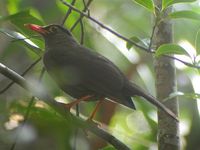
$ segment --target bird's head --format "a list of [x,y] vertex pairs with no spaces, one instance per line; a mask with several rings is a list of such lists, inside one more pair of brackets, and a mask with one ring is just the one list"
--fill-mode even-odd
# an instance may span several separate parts
[[45,26],[41,26],[33,24],[25,24],[25,28],[26,27],[38,33],[44,37],[45,41],[45,43],[49,46],[53,45],[53,46],[65,44],[72,44],[76,43],[76,42],[72,35],[68,30],[63,27],[62,26],[53,24]]
[[26,27],[42,35],[42,36],[47,37],[47,38],[52,36],[56,37],[57,35],[64,34],[69,34],[67,35],[71,36],[71,33],[66,29],[59,25],[53,24],[45,26],[41,26],[34,24],[25,24],[25,28]]

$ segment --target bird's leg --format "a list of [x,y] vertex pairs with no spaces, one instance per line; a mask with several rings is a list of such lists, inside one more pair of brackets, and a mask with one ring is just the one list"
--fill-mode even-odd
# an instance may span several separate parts
[[65,107],[69,110],[75,105],[80,103],[81,101],[85,101],[90,100],[88,99],[94,96],[92,95],[87,95],[82,97],[78,99],[77,99],[74,101],[70,103],[66,104],[65,103]]
[[94,117],[97,111],[102,103],[104,99],[105,98],[101,98],[97,104],[96,105],[93,111],[87,120],[88,121],[92,121],[92,120]]

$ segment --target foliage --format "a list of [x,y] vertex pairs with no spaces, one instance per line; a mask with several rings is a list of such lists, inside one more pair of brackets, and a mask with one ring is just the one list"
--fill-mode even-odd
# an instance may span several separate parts
[[[89,8],[89,13],[92,17],[96,18],[112,29],[123,35],[135,43],[140,45],[148,50],[150,45],[152,49],[152,55],[158,57],[175,54],[176,57],[190,64],[190,67],[181,65],[176,60],[178,87],[180,92],[172,93],[169,98],[176,96],[180,96],[180,108],[181,120],[186,126],[186,130],[181,131],[182,137],[187,145],[182,145],[182,149],[194,149],[200,146],[198,142],[192,145],[190,139],[184,137],[187,136],[193,139],[194,133],[199,133],[194,136],[200,136],[198,128],[190,128],[194,124],[199,125],[199,121],[191,120],[190,117],[194,115],[199,119],[199,110],[197,104],[200,90],[197,84],[200,81],[199,76],[200,71],[196,69],[200,63],[200,59],[199,8],[198,2],[194,0],[162,0],[162,10],[156,10],[153,0],[134,0],[130,1],[126,0],[94,0]],[[0,2],[1,7],[0,26],[0,44],[2,45],[0,49],[0,61],[11,66],[18,72],[22,72],[30,64],[43,54],[44,44],[41,38],[35,37],[33,32],[25,28],[23,24],[32,23],[42,25],[53,23],[60,24],[69,8],[65,6],[59,1],[45,1],[22,0],[15,1],[9,0],[5,0],[5,2]],[[148,88],[149,92],[154,94],[155,88],[152,80],[153,76],[152,70],[153,62],[151,55],[143,51],[129,42],[125,42],[115,36],[110,35],[88,19],[84,18],[83,22],[85,34],[84,41],[84,45],[93,49],[104,55],[110,59],[116,64],[127,74],[129,74],[131,79],[143,88]],[[144,102],[139,98],[134,98],[137,106],[137,112],[128,109],[114,104],[106,110],[102,108],[98,116],[97,120],[105,123],[113,134],[132,148],[137,150],[154,149],[156,142],[156,120],[155,109]],[[31,107],[31,113],[26,124],[31,126],[31,131],[27,131],[25,134],[31,134],[32,129],[37,136],[27,142],[19,138],[18,145],[26,150],[26,144],[41,143],[45,140],[44,144],[38,144],[38,149],[65,149],[71,147],[74,141],[74,137],[77,133],[72,124],[58,117],[56,113],[43,104],[39,105],[38,101]],[[0,109],[2,116],[0,120],[1,125],[9,123],[9,119],[14,114],[19,114],[25,117],[29,96],[17,86],[13,87],[0,95],[1,104]],[[164,44],[157,48],[150,44],[152,36],[151,34],[155,23],[151,24],[151,18],[154,18],[159,23],[163,21],[171,21],[174,25],[174,42],[169,44]],[[0,139],[4,145],[11,145],[15,140],[16,133],[23,137],[15,128],[9,131],[2,128],[0,130],[1,134]],[[80,131],[78,141],[81,142],[86,150],[90,146],[94,148],[94,144],[90,145],[89,140],[95,140],[104,146],[102,149],[114,149],[110,146],[106,147],[104,143],[95,138],[91,135],[87,136],[84,131]],[[45,74],[43,81],[47,88],[54,97],[64,95],[49,77]],[[65,27],[71,28],[80,15],[73,11],[65,23]],[[42,63],[39,63],[31,72],[27,78],[31,78],[30,81],[35,80],[42,67]],[[88,115],[93,107],[94,103],[81,104],[81,113]],[[80,23],[73,31],[74,35],[80,42],[81,28]],[[174,11],[167,16],[161,14],[171,6],[174,6]],[[80,10],[84,8],[82,1],[77,1],[74,6]],[[8,81],[3,77],[0,83],[2,89],[7,85]],[[65,0],[70,3],[70,0]],[[21,121],[16,122],[21,124]],[[132,62],[134,62],[134,68]]]

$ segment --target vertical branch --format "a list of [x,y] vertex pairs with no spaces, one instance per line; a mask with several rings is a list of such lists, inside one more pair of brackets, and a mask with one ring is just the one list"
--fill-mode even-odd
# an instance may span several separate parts
[[80,22],[81,29],[81,33],[80,44],[83,45],[84,43],[84,27],[82,19]]
[[[70,7],[69,8],[61,24],[62,26],[66,23],[65,22],[69,16],[72,10]],[[71,3],[72,6],[75,4],[76,0],[73,0]]]
[[[71,28],[70,31],[73,31],[74,29],[77,25],[82,19],[82,18],[85,16],[81,14],[79,18],[74,24]],[[84,4],[84,8],[82,12],[86,12],[87,11],[89,6],[93,0],[89,0],[86,5],[84,0],[83,2]]]
[[[178,115],[178,102],[176,97],[164,102],[163,99],[169,96],[169,94],[175,92],[177,87],[176,82],[176,72],[174,64],[174,60],[170,59],[166,57],[160,57],[155,60],[155,67],[154,65],[156,76],[156,84],[157,98],[163,103],[177,115]],[[178,122],[177,122],[161,111],[158,110],[158,149],[161,150],[179,150],[180,148],[179,126]],[[169,21],[165,21],[158,24],[155,30],[154,43],[157,48],[161,45],[165,43],[171,43],[172,41],[172,26],[170,22]],[[162,0],[153,0],[155,1],[155,5],[161,10],[162,2]],[[171,10],[171,8],[164,12],[164,15],[167,15]]]

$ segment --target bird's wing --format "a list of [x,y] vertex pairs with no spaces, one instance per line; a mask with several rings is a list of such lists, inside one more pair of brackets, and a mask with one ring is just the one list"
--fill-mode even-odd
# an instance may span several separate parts
[[79,47],[81,48],[72,49],[64,51],[62,50],[56,50],[53,55],[53,52],[51,55],[51,61],[53,65],[58,67],[57,71],[58,70],[63,70],[62,75],[66,74],[68,73],[64,71],[70,71],[64,68],[66,68],[70,66],[75,68],[80,75],[81,77],[81,84],[83,84],[85,88],[89,88],[87,89],[92,90],[101,94],[105,94],[107,96],[112,96],[119,95],[122,88],[123,88],[125,79],[124,76],[118,68],[109,60],[103,56],[91,51],[88,49],[84,47]]

